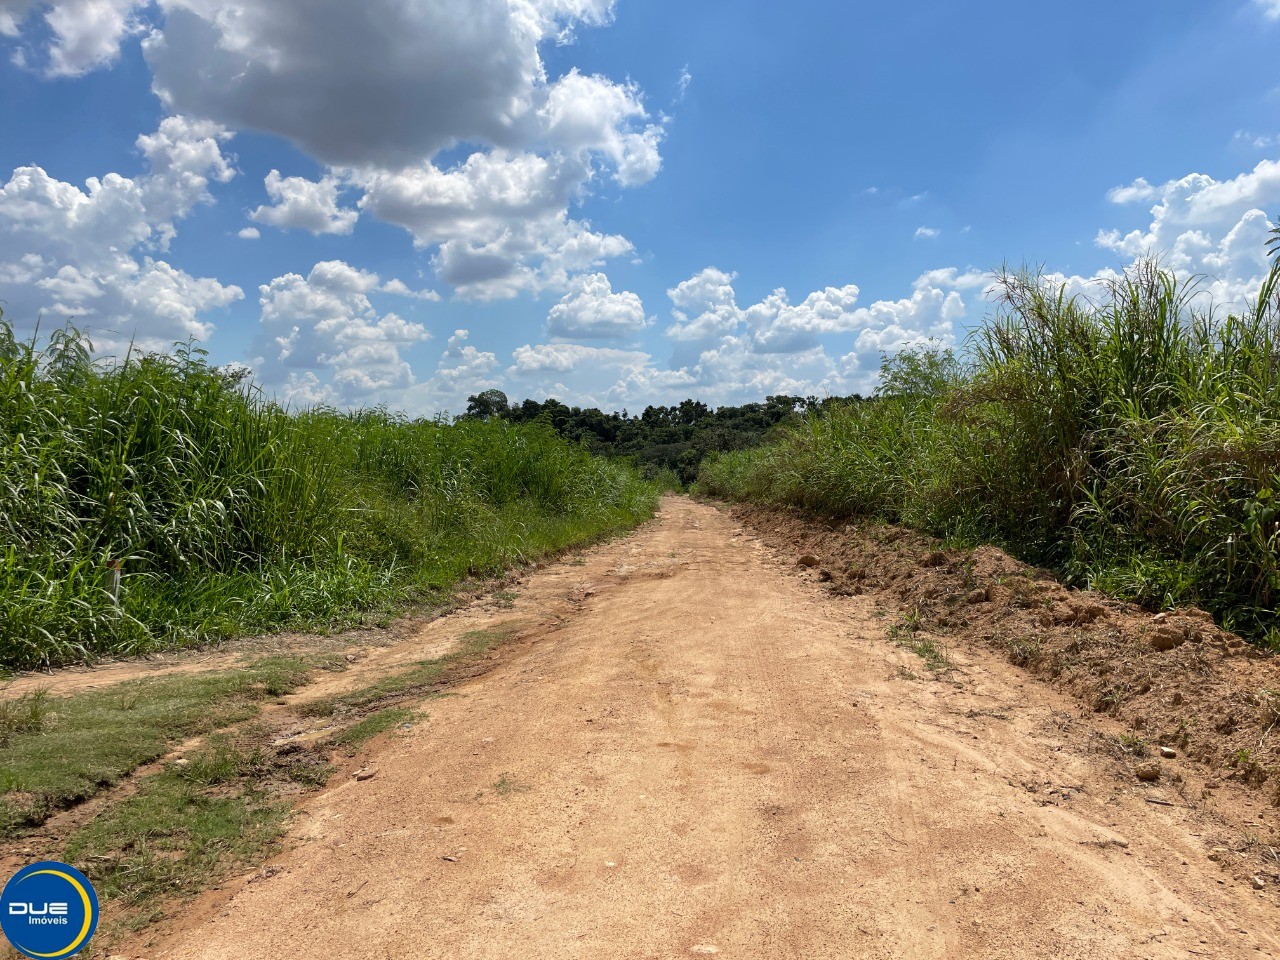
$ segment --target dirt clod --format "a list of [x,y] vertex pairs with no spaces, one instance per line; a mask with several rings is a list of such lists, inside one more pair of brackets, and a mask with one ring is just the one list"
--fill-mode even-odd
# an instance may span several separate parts
[[1153,782],[1160,779],[1162,771],[1161,765],[1155,761],[1149,761],[1140,764],[1136,767],[1134,773],[1138,780],[1145,782]]

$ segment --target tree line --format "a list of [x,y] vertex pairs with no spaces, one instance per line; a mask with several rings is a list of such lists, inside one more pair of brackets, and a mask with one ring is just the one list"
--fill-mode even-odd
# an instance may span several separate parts
[[648,406],[637,416],[626,411],[606,413],[597,408],[570,406],[554,398],[511,402],[502,390],[492,389],[470,396],[464,419],[499,419],[512,423],[544,422],[566,439],[582,444],[597,455],[629,460],[649,478],[669,472],[682,486],[694,482],[703,459],[711,454],[747,449],[762,444],[779,425],[811,412],[819,412],[835,404],[861,401],[861,396],[826,398],[779,395],[766,397],[763,402],[713,408],[704,402],[688,398],[672,406]]

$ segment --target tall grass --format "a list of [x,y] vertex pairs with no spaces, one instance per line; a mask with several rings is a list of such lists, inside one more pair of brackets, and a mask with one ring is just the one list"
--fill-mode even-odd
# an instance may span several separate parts
[[[379,410],[346,414],[328,409],[292,414],[265,400],[248,384],[209,365],[201,350],[189,345],[172,355],[132,355],[117,363],[94,362],[91,345],[72,330],[59,331],[44,343],[19,341],[0,316],[0,666],[23,667],[70,662],[108,653],[133,653],[278,626],[337,621],[440,590],[466,575],[494,573],[511,563],[639,522],[652,511],[656,491],[628,470],[593,458],[544,427],[495,423],[414,421]],[[120,588],[114,592],[111,569],[119,566]]]
[[1070,579],[1157,607],[1193,602],[1213,612],[1225,625],[1280,648],[1276,603],[1280,602],[1280,266],[1272,270],[1249,308],[1225,315],[1204,307],[1200,289],[1147,260],[1085,299],[1025,271],[1000,275],[996,313],[971,338],[962,356],[925,348],[885,362],[876,398],[826,411],[794,428],[771,448],[725,456],[703,467],[701,489],[726,498],[793,505],[837,515],[874,515],[964,541],[995,541],[1028,560],[1057,567]]

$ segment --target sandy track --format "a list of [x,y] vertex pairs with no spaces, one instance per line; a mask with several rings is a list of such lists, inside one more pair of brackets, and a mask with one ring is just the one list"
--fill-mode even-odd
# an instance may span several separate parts
[[921,662],[889,643],[871,598],[833,600],[799,577],[724,513],[674,496],[653,525],[591,553],[584,567],[560,564],[536,576],[561,586],[578,581],[567,615],[510,648],[494,671],[429,704],[429,720],[373,749],[371,781],[350,780],[308,801],[298,813],[291,849],[260,875],[237,884],[146,951],[148,957],[242,960],[278,956],[362,958],[986,957],[1254,957],[1280,954],[1273,902],[1223,877],[1207,856],[1205,815],[1184,806],[1155,807],[1088,749],[1098,722],[998,660],[952,651],[960,669],[946,680],[912,679]]

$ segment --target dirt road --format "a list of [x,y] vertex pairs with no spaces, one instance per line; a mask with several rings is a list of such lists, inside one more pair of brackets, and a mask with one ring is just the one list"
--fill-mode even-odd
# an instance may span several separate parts
[[1209,814],[1184,804],[1157,806],[1090,749],[1100,722],[1001,661],[954,649],[955,672],[931,679],[918,658],[890,643],[872,597],[833,599],[719,510],[672,496],[658,520],[631,536],[540,573],[514,613],[536,617],[558,588],[563,610],[554,624],[513,645],[492,672],[427,705],[427,720],[375,746],[367,760],[373,779],[348,780],[307,802],[299,812],[288,853],[195,911],[145,954],[150,958],[450,958],[962,958],[1254,957],[1280,955],[1274,901],[1223,876],[1208,856]]

